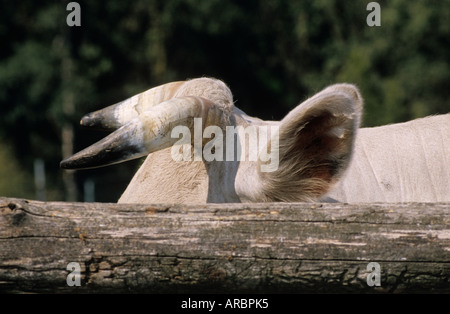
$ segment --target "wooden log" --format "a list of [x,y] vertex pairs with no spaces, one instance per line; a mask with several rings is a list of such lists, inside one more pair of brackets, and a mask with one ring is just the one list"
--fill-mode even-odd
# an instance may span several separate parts
[[[196,293],[293,293],[316,292],[450,292],[450,203],[374,204],[317,204],[295,203],[181,205],[126,205],[122,204],[45,202],[0,197],[0,292],[49,292],[54,293],[101,292]],[[78,277],[75,268],[66,268],[72,261],[81,267]],[[379,264],[379,278],[376,268],[366,268],[371,261]]]

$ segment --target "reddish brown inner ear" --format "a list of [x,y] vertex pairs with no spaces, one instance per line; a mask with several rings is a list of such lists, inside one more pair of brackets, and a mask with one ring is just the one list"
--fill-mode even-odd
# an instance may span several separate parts
[[[337,138],[332,131],[335,127],[340,127],[347,122],[345,118],[333,116],[330,112],[326,111],[317,116],[313,116],[300,126],[295,133],[293,145],[286,151],[285,157],[291,159],[303,158],[303,162],[308,161],[307,169],[306,167],[301,176],[319,178],[330,182],[339,170],[340,167],[339,156],[345,153],[348,143],[349,137],[347,133],[344,133],[342,138]],[[346,130],[352,130],[347,127]]]
[[[280,140],[279,155],[280,159],[279,168],[273,173],[262,174],[265,181],[266,193],[269,199],[276,201],[295,201],[312,200],[326,194],[339,175],[348,164],[352,148],[353,120],[346,115],[335,115],[325,110],[315,110],[296,123],[290,123],[280,128]],[[336,133],[336,128],[343,131]]]

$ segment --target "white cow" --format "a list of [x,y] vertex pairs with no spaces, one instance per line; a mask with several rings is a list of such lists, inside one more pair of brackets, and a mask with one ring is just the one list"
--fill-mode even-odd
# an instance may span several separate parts
[[450,114],[432,116],[403,123],[371,128],[361,128],[358,132],[351,164],[348,170],[329,195],[333,199],[345,202],[429,202],[450,201]]
[[[371,201],[450,201],[449,147],[445,145],[450,139],[450,114],[414,121],[410,123],[359,130],[363,101],[355,85],[338,84],[328,87],[296,107],[282,121],[265,121],[250,117],[234,106],[231,91],[224,83],[216,79],[202,78],[183,82],[169,83],[149,90],[117,104],[87,115],[81,121],[82,125],[116,131],[97,143],[61,162],[61,168],[75,169],[99,167],[148,155],[119,200],[120,203],[173,203],[302,201],[333,200],[350,202]],[[252,142],[252,132],[237,132],[238,128],[257,131],[256,144]],[[175,129],[189,131],[192,136],[180,138],[180,132],[174,134]],[[258,156],[252,160],[251,154]]]

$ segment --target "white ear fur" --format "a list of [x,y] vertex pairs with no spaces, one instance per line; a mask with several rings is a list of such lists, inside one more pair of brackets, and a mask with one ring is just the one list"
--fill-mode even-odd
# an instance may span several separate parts
[[348,84],[336,84],[325,89],[304,102],[291,111],[281,122],[279,133],[279,166],[277,170],[265,173],[260,172],[263,188],[263,193],[268,201],[313,201],[324,195],[341,176],[349,164],[352,155],[353,145],[357,130],[360,124],[363,102],[358,90],[355,86]]

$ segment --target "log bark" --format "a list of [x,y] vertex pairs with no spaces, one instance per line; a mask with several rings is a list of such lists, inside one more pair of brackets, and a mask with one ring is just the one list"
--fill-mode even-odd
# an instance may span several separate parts
[[[97,203],[42,202],[22,199],[0,198],[0,292],[13,292],[81,293],[87,292],[208,293],[268,293],[345,292],[370,293],[383,292],[450,292],[450,203],[374,204],[318,204],[294,203],[182,205],[164,204],[133,205]],[[380,286],[370,286],[367,279],[372,270],[366,270],[370,261],[380,264]],[[76,278],[66,266],[72,262],[80,264],[80,285],[68,286],[67,278]]]

